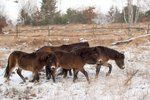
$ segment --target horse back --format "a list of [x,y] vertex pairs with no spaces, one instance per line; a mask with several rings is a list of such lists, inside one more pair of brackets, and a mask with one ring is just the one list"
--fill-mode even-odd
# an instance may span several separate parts
[[62,50],[64,50],[70,52],[73,50],[85,47],[89,47],[89,43],[87,42],[79,42],[81,43],[77,43],[66,45],[64,45],[60,46]]
[[49,46],[45,46],[41,48],[36,51],[37,52],[51,52],[57,50],[55,49],[59,49],[59,47]]

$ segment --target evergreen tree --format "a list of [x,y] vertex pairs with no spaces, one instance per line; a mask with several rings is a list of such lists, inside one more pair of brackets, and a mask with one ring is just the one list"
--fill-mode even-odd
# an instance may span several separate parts
[[41,12],[42,22],[43,25],[52,24],[53,22],[54,16],[55,18],[56,6],[56,0],[42,0]]

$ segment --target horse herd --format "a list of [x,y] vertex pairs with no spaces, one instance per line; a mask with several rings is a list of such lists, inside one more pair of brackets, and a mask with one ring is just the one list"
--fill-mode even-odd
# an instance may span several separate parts
[[111,72],[112,68],[112,65],[108,63],[108,60],[115,60],[115,62],[120,69],[124,69],[124,61],[125,57],[124,54],[121,53],[113,49],[107,47],[101,46],[89,47],[89,43],[87,42],[79,42],[81,43],[76,43],[67,45],[55,46],[45,46],[32,53],[28,53],[20,51],[15,51],[10,54],[8,60],[8,64],[6,68],[4,77],[8,80],[10,76],[13,69],[15,68],[16,64],[18,64],[17,73],[25,83],[26,80],[22,74],[21,75],[22,69],[25,70],[31,71],[33,74],[33,78],[30,82],[39,81],[39,71],[41,71],[45,65],[46,73],[46,78],[49,79],[52,77],[52,78],[55,83],[55,73],[57,68],[61,66],[62,70],[58,75],[63,75],[63,77],[66,77],[69,70],[69,74],[72,75],[71,69],[72,71],[73,69],[73,81],[74,83],[77,78],[77,75],[79,71],[83,73],[85,76],[88,82],[90,82],[89,80],[88,73],[85,71],[84,66],[86,64],[96,64],[96,77],[98,77],[99,72],[102,65],[107,67],[110,69],[109,70],[106,75],[108,76]]

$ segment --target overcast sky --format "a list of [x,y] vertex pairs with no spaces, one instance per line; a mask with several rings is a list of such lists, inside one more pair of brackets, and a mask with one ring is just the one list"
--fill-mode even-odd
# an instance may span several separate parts
[[[126,0],[57,0],[57,9],[62,11],[62,13],[66,13],[64,12],[69,8],[78,9],[80,10],[86,8],[84,7],[92,6],[96,7],[96,11],[99,12],[107,13],[107,12],[110,8],[112,6],[116,6],[121,10],[126,4]],[[14,0],[0,0],[0,13],[3,12],[4,12],[4,15],[8,17],[6,18],[13,21],[12,22],[15,24],[17,19],[19,18],[20,9],[28,5],[28,2],[26,1],[29,1],[32,6],[32,8],[34,8],[35,9],[37,5],[40,7],[42,0],[22,0],[18,0],[19,2],[17,3],[13,2],[17,0]],[[29,11],[30,13],[30,10]]]
[[59,10],[63,10],[61,11],[64,12],[69,8],[82,9],[89,6],[93,6],[96,7],[96,11],[100,12],[107,13],[107,12],[110,8],[112,6],[118,6],[120,8],[126,4],[126,2],[121,2],[126,0],[56,0],[58,1],[57,5]]

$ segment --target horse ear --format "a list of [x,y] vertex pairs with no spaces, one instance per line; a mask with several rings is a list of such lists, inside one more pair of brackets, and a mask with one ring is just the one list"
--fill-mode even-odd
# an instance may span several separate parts
[[126,51],[121,51],[122,54],[126,53],[124,52]]

